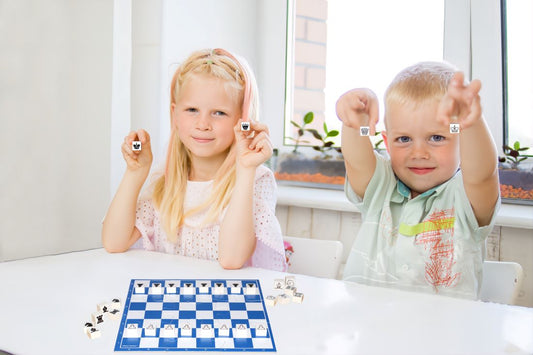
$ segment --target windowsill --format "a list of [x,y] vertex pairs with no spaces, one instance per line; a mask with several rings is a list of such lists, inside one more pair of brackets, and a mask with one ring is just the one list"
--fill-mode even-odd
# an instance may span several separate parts
[[[343,190],[332,190],[316,188],[289,186],[278,184],[277,204],[281,206],[294,206],[299,207],[332,210],[344,212],[360,212],[354,205],[348,201]],[[518,205],[502,203],[496,219],[496,225],[500,226],[527,229],[533,229],[533,206]]]

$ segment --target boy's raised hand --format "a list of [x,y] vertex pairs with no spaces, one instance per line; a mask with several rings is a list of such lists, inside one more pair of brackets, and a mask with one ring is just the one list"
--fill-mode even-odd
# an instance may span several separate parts
[[[130,132],[124,139],[121,149],[124,159],[126,162],[128,170],[133,171],[145,170],[147,172],[149,171],[151,166],[153,157],[152,154],[149,134],[145,130],[142,129]],[[132,141],[140,141],[142,146],[141,151],[132,151]]]
[[482,114],[479,92],[481,88],[481,81],[475,80],[468,84],[464,84],[464,74],[461,72],[457,72],[450,82],[447,92],[442,99],[439,105],[437,115],[437,119],[444,124],[459,123],[462,130],[471,126],[481,118]]
[[255,168],[268,160],[272,156],[273,148],[270,140],[268,126],[258,122],[250,121],[251,126],[249,131],[241,131],[241,119],[234,128],[236,140],[237,156],[236,158],[239,165],[246,168]]
[[336,111],[338,118],[342,121],[345,126],[353,128],[357,130],[363,126],[370,126],[370,135],[374,135],[376,131],[376,125],[379,119],[379,103],[377,97],[374,92],[369,89],[363,88],[358,88],[349,91],[342,95],[338,100],[336,106]]

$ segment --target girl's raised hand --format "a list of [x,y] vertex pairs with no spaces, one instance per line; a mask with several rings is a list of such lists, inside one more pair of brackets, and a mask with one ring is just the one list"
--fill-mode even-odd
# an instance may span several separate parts
[[357,130],[361,127],[366,126],[370,127],[370,135],[374,135],[376,130],[376,125],[379,119],[379,103],[377,97],[374,92],[369,89],[363,88],[358,88],[349,91],[344,94],[337,100],[336,107],[336,111],[338,118],[342,121],[345,126],[353,128]]
[[439,105],[437,113],[437,120],[447,125],[453,123],[459,123],[461,129],[465,129],[471,126],[482,117],[482,112],[479,93],[481,87],[481,81],[475,80],[468,84],[464,84],[464,74],[461,72],[457,72],[450,82],[447,92],[442,99]]
[[[125,161],[127,165],[127,169],[131,171],[137,171],[144,170],[148,172],[151,166],[153,157],[151,151],[150,136],[145,130],[142,129],[130,132],[124,139],[121,149]],[[132,146],[133,141],[140,141],[142,146],[141,151],[133,151]]]
[[257,122],[250,122],[251,126],[249,131],[241,131],[242,118],[234,128],[237,152],[237,165],[246,168],[255,168],[268,160],[272,156],[273,150],[269,135],[268,127],[264,124]]

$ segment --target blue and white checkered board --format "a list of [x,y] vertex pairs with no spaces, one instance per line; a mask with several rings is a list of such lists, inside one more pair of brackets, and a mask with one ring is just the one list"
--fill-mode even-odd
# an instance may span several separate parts
[[[276,351],[274,340],[264,302],[259,280],[191,279],[162,280],[134,279],[130,284],[122,318],[115,345],[115,351]],[[176,337],[163,336],[162,331],[168,323],[174,325]],[[209,337],[199,334],[203,324],[209,324],[215,336]],[[138,336],[131,336],[125,329],[131,324],[136,324],[139,329]],[[258,294],[252,295],[246,294],[245,290],[248,284],[256,284]],[[152,286],[158,283],[162,285],[161,294],[152,294]],[[182,328],[186,323],[192,330],[192,335],[182,334]],[[266,336],[259,336],[255,329],[261,326],[266,329]],[[155,329],[155,336],[146,335],[146,327]],[[223,284],[223,288],[218,288],[220,294],[213,294],[215,284]],[[220,328],[229,328],[229,336],[220,333]],[[244,324],[247,330],[235,331],[240,324]],[[184,289],[185,285],[193,283],[193,288]],[[175,290],[167,287],[172,285],[176,286]],[[194,294],[186,294],[188,289]],[[240,287],[234,287],[237,283]]]

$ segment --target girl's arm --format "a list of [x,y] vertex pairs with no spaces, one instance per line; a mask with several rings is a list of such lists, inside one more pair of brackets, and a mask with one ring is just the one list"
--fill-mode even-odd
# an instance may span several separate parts
[[[137,200],[141,189],[148,175],[152,160],[149,135],[143,130],[136,132],[131,132],[124,140],[122,147],[122,153],[127,164],[127,168],[119,187],[110,205],[104,220],[102,230],[102,242],[105,249],[109,252],[122,252],[128,250],[141,236],[140,232],[135,228],[136,208]],[[141,151],[132,151],[131,145],[137,136],[143,146]]]
[[499,194],[499,182],[497,164],[497,151],[492,136],[482,115],[479,92],[482,84],[476,79],[466,86],[463,82],[465,76],[460,72],[455,75],[450,84],[447,93],[442,100],[439,109],[439,119],[447,124],[455,118],[460,125],[460,131],[459,136],[461,168],[463,177],[463,182],[465,190],[479,225],[484,226],[490,223]]
[[221,225],[219,238],[218,255],[220,265],[227,269],[237,269],[242,267],[251,257],[254,252],[256,244],[256,239],[253,216],[253,201],[255,176],[257,167],[269,159],[272,154],[272,148],[268,134],[268,129],[266,125],[251,121],[251,129],[255,132],[254,139],[247,139],[244,133],[240,131],[240,120],[234,129],[237,142],[236,175],[236,183],[227,210]]
[[362,198],[371,179],[374,173],[376,164],[376,159],[374,155],[373,148],[369,138],[360,134],[360,127],[365,126],[370,126],[370,135],[375,134],[375,127],[379,118],[378,111],[378,101],[376,96],[370,89],[354,89],[342,95],[337,102],[336,107],[337,116],[343,123],[341,137],[342,154],[344,158],[348,180],[352,188],[357,195]]

